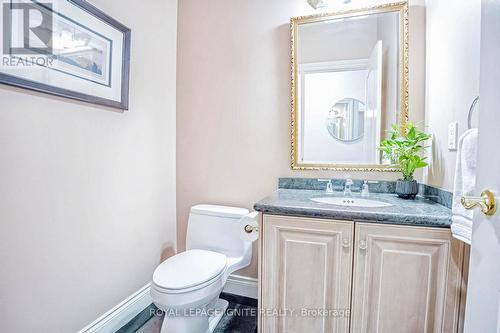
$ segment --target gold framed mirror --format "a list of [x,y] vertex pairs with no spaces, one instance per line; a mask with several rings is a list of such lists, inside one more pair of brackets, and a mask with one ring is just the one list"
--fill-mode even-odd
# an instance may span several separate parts
[[291,18],[291,167],[295,170],[389,171],[399,171],[381,155],[377,148],[393,123],[404,125],[408,118],[409,66],[408,5],[406,1],[361,9]]

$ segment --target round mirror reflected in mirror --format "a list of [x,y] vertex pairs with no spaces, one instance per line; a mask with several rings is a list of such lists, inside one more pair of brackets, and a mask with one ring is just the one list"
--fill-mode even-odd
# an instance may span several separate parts
[[326,122],[327,129],[331,136],[336,139],[343,142],[351,142],[356,141],[362,138],[364,134],[365,114],[365,104],[359,100],[352,98],[344,98],[335,103],[329,110]]

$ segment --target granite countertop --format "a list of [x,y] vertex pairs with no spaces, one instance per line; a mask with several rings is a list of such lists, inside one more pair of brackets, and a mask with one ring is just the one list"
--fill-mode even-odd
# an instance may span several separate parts
[[[407,225],[439,227],[449,228],[451,223],[451,210],[448,208],[428,199],[420,198],[413,200],[405,200],[398,198],[396,194],[380,193],[370,193],[370,197],[363,197],[364,199],[379,200],[393,205],[380,208],[350,207],[314,202],[310,198],[331,196],[344,197],[343,192],[337,192],[333,194],[328,194],[323,190],[285,189],[279,189],[270,196],[260,201],[254,205],[255,210],[263,213],[277,215],[287,215],[305,217],[312,217],[332,219]],[[352,198],[362,198],[358,193],[353,193]]]

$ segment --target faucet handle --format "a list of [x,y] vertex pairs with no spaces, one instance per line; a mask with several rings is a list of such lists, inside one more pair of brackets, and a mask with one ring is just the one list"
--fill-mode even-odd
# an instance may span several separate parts
[[326,193],[334,193],[332,180],[330,179],[318,179],[319,182],[327,182],[326,189]]
[[369,196],[370,192],[369,191],[369,184],[368,186],[369,181],[365,180],[362,186],[361,192],[361,196]]
[[345,180],[345,185],[353,185],[353,180],[348,178],[348,179]]

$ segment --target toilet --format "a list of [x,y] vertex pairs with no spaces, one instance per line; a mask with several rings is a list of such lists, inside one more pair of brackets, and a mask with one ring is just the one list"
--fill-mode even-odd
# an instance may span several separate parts
[[233,272],[249,265],[252,257],[252,242],[245,240],[241,237],[242,231],[240,220],[250,213],[247,209],[233,207],[210,205],[196,205],[191,208],[189,216],[186,241],[186,251],[169,258],[158,266],[154,272],[151,285],[151,296],[154,303],[159,309],[165,312],[165,317],[160,333],[207,333],[213,331],[228,306],[228,302],[219,298],[229,275]]

